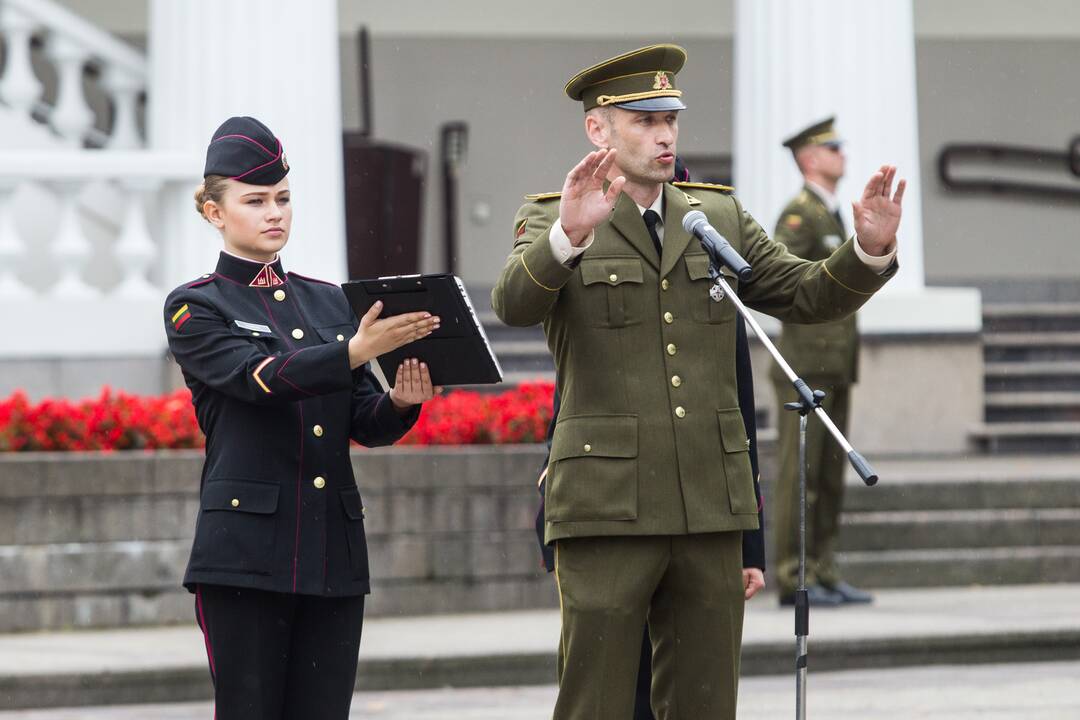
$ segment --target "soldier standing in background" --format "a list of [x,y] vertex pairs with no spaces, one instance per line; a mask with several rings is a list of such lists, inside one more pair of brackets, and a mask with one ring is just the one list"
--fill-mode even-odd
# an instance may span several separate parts
[[[783,143],[792,153],[806,184],[782,212],[773,237],[797,257],[816,261],[828,259],[849,237],[835,192],[845,168],[845,157],[831,117],[800,132]],[[806,582],[811,605],[824,606],[870,602],[873,596],[842,581],[834,555],[843,495],[846,455],[821,424],[811,419],[807,429],[807,499]],[[778,348],[800,377],[812,387],[826,392],[822,406],[845,436],[848,430],[850,388],[857,378],[859,345],[855,314],[837,321],[812,325],[784,323]],[[776,534],[778,591],[781,605],[793,605],[798,576],[798,489],[799,414],[783,410],[783,403],[794,399],[794,390],[780,368],[774,364],[771,373],[778,397],[779,468],[776,498]]]

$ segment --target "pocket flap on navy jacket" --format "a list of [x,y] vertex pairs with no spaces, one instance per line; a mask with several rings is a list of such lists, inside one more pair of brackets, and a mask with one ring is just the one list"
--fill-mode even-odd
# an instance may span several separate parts
[[749,450],[748,438],[740,408],[717,410],[724,451],[728,453],[745,452]]
[[345,488],[340,493],[341,501],[345,512],[348,518],[352,520],[360,520],[364,518],[364,509],[358,489],[354,488]]
[[332,342],[346,341],[352,337],[355,333],[353,326],[347,323],[339,323],[333,325],[315,328],[317,333],[323,341],[327,343]]
[[624,414],[626,415],[581,415],[559,418],[554,433],[550,457],[551,462],[577,457],[633,458],[638,456],[638,415]]
[[207,510],[224,510],[260,514],[271,514],[277,511],[279,491],[279,484],[236,479],[209,480],[205,485],[202,494],[202,509]]
[[635,283],[643,283],[643,271],[641,260],[637,258],[621,257],[609,257],[607,258],[586,258],[581,260],[580,269],[583,284],[589,285],[601,282],[613,286],[628,282]]

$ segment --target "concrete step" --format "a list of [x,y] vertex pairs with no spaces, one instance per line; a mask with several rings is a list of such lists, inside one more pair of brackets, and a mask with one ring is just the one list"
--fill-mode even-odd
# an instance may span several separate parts
[[983,334],[984,358],[986,362],[1071,361],[1080,360],[1080,332],[1074,331],[1055,332],[1051,331],[1029,331],[1025,332],[987,332]]
[[1031,361],[1029,362],[993,362],[984,364],[985,390],[989,392],[1025,392],[1032,391],[1055,392],[1080,392],[1080,361]]
[[838,550],[864,552],[946,548],[967,548],[1033,546],[1063,546],[1080,544],[1080,508],[1019,508],[1015,509],[986,510],[843,513]]
[[985,419],[987,423],[1033,422],[1061,422],[1080,421],[1080,392],[1070,391],[1026,391],[1022,392],[994,392],[985,394]]
[[987,423],[974,427],[970,434],[974,443],[979,450],[990,453],[1066,453],[1080,451],[1080,422],[1072,421],[1038,422],[1021,421],[1017,422]]
[[492,341],[492,349],[496,355],[505,374],[510,373],[525,375],[554,374],[554,364],[545,341],[541,338],[529,340],[506,340]]
[[1080,545],[1060,546],[928,549],[922,550],[866,551],[840,553],[838,558],[847,580],[856,585],[874,588],[921,587],[964,585],[1002,585],[1036,583],[1080,583]]
[[[878,591],[873,605],[811,611],[811,662],[815,670],[1060,660],[1080,658],[1080,585],[1032,585],[1022,586]],[[177,702],[211,697],[203,638],[191,621],[182,627],[0,636],[0,709]],[[357,676],[357,689],[374,690],[550,684],[554,679],[559,630],[558,609],[541,611],[374,619],[366,621]],[[775,596],[766,594],[747,604],[742,651],[743,675],[786,674],[790,671],[793,646],[791,608],[778,608]]]
[[1034,302],[1030,303],[989,303],[983,305],[983,327],[986,332],[1046,331],[1080,331],[1080,303],[1070,303]]

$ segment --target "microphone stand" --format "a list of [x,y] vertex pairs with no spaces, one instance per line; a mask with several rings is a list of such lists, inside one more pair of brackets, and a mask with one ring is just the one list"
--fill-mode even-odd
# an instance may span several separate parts
[[800,413],[799,458],[799,553],[798,586],[795,596],[796,674],[796,720],[806,720],[807,642],[809,631],[809,606],[807,590],[805,584],[806,546],[806,431],[809,413],[814,413],[846,453],[851,465],[867,486],[874,486],[878,480],[877,474],[863,456],[854,449],[821,406],[825,393],[819,390],[813,390],[793,370],[724,278],[719,269],[719,259],[706,247],[710,260],[710,277],[723,294],[718,300],[728,298],[791,382],[798,396],[797,401],[784,404],[785,409]]

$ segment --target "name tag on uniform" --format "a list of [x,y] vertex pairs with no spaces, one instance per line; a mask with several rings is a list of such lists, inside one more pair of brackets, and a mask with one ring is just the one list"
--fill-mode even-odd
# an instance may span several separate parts
[[841,237],[837,235],[828,235],[823,238],[824,243],[830,250],[834,251],[840,247],[842,243]]
[[235,324],[240,328],[255,332],[270,334],[272,333],[271,328],[266,325],[246,322],[239,320],[234,320]]

